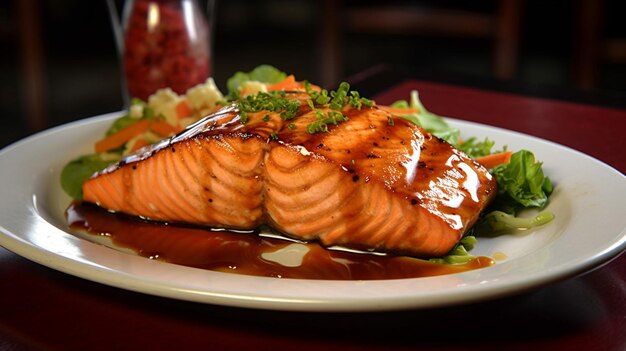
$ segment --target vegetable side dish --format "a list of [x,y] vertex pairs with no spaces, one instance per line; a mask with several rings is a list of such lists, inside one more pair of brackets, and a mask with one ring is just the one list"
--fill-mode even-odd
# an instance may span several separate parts
[[494,141],[461,140],[459,131],[449,127],[443,119],[427,111],[420,103],[416,92],[412,93],[410,101],[401,101],[389,106],[381,106],[353,91],[346,82],[331,92],[301,81],[265,64],[248,73],[238,72],[228,82],[229,93],[225,98],[210,80],[180,96],[169,90],[159,91],[145,102],[135,100],[127,115],[117,120],[102,139],[95,144],[95,154],[84,156],[69,163],[63,171],[61,182],[66,192],[75,198],[114,211],[156,221],[249,230],[266,224],[287,237],[305,241],[319,241],[324,246],[339,246],[360,250],[428,258],[437,263],[463,263],[473,258],[468,252],[475,241],[473,234],[478,230],[496,231],[511,228],[528,228],[551,221],[552,215],[545,211],[532,218],[522,218],[515,216],[522,208],[544,208],[553,187],[530,151],[493,150]]

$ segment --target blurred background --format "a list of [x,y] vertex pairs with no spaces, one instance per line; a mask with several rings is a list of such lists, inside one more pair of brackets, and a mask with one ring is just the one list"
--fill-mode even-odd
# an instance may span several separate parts
[[[387,67],[423,79],[487,88],[503,89],[541,96],[576,99],[589,96],[598,97],[618,108],[626,108],[626,28],[622,1],[564,0],[401,1],[277,0],[217,0],[213,16],[213,75],[218,86],[225,91],[226,79],[238,70],[248,71],[259,64],[268,63],[296,76],[331,88],[340,80],[360,79],[362,72],[372,72]],[[123,107],[121,70],[106,1],[56,0],[1,0],[0,9],[0,148],[36,131],[86,117],[119,110]],[[124,1],[115,1],[120,12]]]

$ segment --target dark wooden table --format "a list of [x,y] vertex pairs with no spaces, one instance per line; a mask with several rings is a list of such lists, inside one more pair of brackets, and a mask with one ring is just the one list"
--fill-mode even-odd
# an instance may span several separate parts
[[[444,308],[374,313],[306,313],[253,310],[198,304],[144,295],[90,282],[38,265],[0,248],[0,350],[116,350],[120,349],[151,350],[171,349],[242,350],[414,350],[626,350],[626,254],[587,274],[515,296],[465,305]],[[390,85],[374,97],[381,104],[408,97],[410,89],[418,89],[426,106],[434,113],[510,129],[548,139],[592,155],[624,173],[626,169],[625,149],[626,111],[590,105],[407,79]]]

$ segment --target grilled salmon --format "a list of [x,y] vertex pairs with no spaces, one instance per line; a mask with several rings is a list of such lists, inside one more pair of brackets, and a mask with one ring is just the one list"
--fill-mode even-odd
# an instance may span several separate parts
[[[343,106],[339,112],[344,117],[339,120],[324,118],[337,113],[336,108],[313,105],[307,92],[284,93],[282,99],[296,103],[297,109],[287,118],[278,110],[241,111],[241,105],[232,104],[201,120],[178,135],[142,149],[91,177],[83,186],[83,199],[110,210],[137,216],[150,220],[206,226],[248,229],[266,224],[287,236],[307,241],[317,241],[326,246],[338,246],[423,257],[444,255],[456,244],[496,194],[496,182],[486,169],[452,146],[410,122],[393,116],[376,106]],[[325,129],[322,133],[311,129],[321,123]]]

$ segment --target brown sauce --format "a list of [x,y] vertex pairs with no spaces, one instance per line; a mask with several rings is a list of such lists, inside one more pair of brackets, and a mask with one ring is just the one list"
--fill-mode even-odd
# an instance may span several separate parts
[[73,203],[67,210],[66,214],[69,224],[72,228],[85,231],[91,235],[103,235],[109,237],[115,245],[131,249],[141,256],[166,262],[210,270],[258,276],[286,278],[339,280],[368,280],[414,278],[457,273],[486,267],[495,263],[489,257],[478,257],[465,264],[453,265],[441,265],[414,258],[397,256],[383,256],[326,249],[315,243],[307,243],[308,251],[304,256],[300,265],[295,267],[285,266],[264,258],[262,254],[274,252],[293,243],[286,240],[264,237],[253,231],[243,233],[239,232],[150,222],[119,214],[114,214],[94,205],[86,203]]

